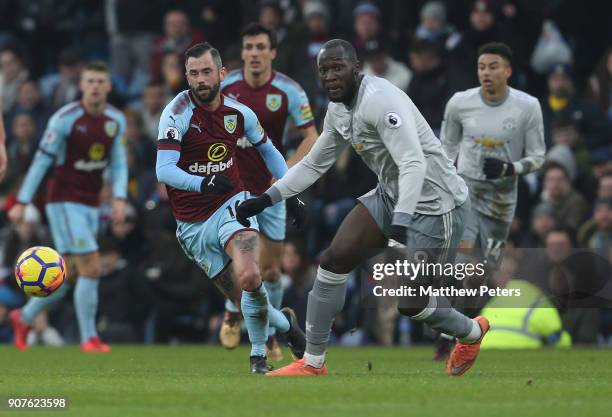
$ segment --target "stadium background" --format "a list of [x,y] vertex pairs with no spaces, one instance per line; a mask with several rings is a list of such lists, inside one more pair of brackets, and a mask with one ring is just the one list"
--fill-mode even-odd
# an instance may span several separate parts
[[[328,103],[314,71],[315,56],[323,42],[338,36],[352,41],[358,49],[366,71],[386,77],[407,92],[438,134],[445,105],[453,92],[476,86],[476,48],[487,41],[506,41],[514,50],[512,85],[540,98],[544,114],[549,166],[564,174],[555,180],[543,181],[543,173],[521,177],[517,212],[509,244],[517,258],[521,248],[567,245],[591,248],[610,259],[612,216],[612,105],[612,27],[604,2],[559,0],[471,1],[380,1],[365,4],[350,0],[326,1],[254,1],[34,0],[30,1],[0,0],[0,83],[9,156],[9,175],[0,187],[0,341],[11,342],[8,312],[25,301],[15,287],[11,268],[20,251],[35,244],[51,244],[39,197],[35,205],[27,209],[26,223],[16,228],[5,219],[50,114],[66,103],[78,98],[78,76],[81,65],[91,59],[106,59],[113,69],[112,103],[126,112],[130,175],[130,209],[125,223],[110,223],[110,188],[101,193],[103,213],[100,241],[104,271],[100,291],[98,326],[103,339],[109,342],[157,343],[215,343],[224,300],[196,267],[182,253],[174,236],[175,224],[163,188],[155,182],[155,143],[160,112],[171,97],[186,87],[181,54],[192,44],[206,39],[219,49],[229,70],[240,66],[239,30],[247,22],[257,20],[275,31],[281,41],[275,67],[298,81],[307,92],[319,124]],[[303,320],[319,251],[323,249],[358,196],[372,188],[376,180],[353,153],[345,153],[324,178],[306,194],[311,220],[303,233],[290,230],[283,260],[284,304],[294,307]],[[372,344],[405,344],[428,341],[428,335],[383,305],[371,315],[359,306],[359,279],[350,284],[346,306],[334,324],[334,343],[345,345]],[[563,311],[566,327],[577,343],[612,343],[612,318],[609,310]],[[71,297],[66,297],[59,308],[38,319],[32,337],[45,344],[76,343],[78,335]],[[521,278],[520,262],[508,263],[499,273]],[[295,148],[298,134],[291,131],[286,141]]]

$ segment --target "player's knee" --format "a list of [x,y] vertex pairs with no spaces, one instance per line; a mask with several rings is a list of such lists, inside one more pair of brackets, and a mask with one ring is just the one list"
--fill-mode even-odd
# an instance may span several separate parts
[[238,272],[237,274],[241,288],[247,291],[253,291],[258,288],[262,284],[261,275],[256,267],[250,267]]
[[354,260],[351,260],[349,256],[333,247],[328,247],[321,255],[321,262],[320,264],[322,268],[330,272],[343,274],[351,272],[354,268]]
[[264,265],[266,266],[262,266],[261,276],[263,281],[272,282],[276,282],[280,279],[281,273],[280,265]]

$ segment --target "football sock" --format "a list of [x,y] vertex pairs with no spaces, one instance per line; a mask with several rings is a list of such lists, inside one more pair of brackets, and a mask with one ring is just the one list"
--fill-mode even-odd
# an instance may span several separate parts
[[237,313],[240,311],[236,306],[230,299],[226,299],[225,302],[225,310],[232,313]]
[[[414,320],[423,321],[433,329],[443,333],[457,337],[461,340],[472,337],[474,342],[481,336],[479,334],[474,338],[475,334],[480,332],[480,328],[476,322],[454,309],[446,297],[440,296],[435,297],[431,296],[426,307],[418,314],[411,317]],[[474,325],[478,326],[478,331],[474,330]]]
[[96,326],[96,316],[98,304],[98,290],[99,280],[97,279],[81,276],[80,275],[75,286],[74,297],[74,302],[82,343],[97,335]]
[[41,311],[48,310],[59,302],[66,294],[70,289],[72,285],[65,281],[55,292],[46,297],[31,297],[21,311],[21,317],[24,324],[31,325],[35,318]]
[[[279,310],[281,307],[283,295],[283,290],[281,282],[279,278],[276,282],[264,281],[264,285],[266,289],[268,296],[269,302],[274,309]],[[273,336],[276,332],[276,327],[272,323],[272,318],[270,318],[270,325],[268,329],[268,336]]]
[[306,350],[305,363],[315,367],[321,367],[324,362],[324,356],[330,333],[333,321],[336,315],[344,306],[348,274],[338,274],[331,272],[319,267],[314,285],[308,296],[306,328],[306,337],[307,343]]
[[259,285],[261,286],[253,291],[242,290],[241,304],[242,312],[251,344],[251,356],[265,356],[265,343],[267,339],[267,330],[269,322],[268,311],[269,311],[266,291],[263,285]]

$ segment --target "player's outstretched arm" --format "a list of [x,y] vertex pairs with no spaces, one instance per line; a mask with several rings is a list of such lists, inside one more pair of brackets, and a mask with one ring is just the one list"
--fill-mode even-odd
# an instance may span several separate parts
[[300,130],[302,136],[302,140],[297,148],[295,152],[287,162],[288,167],[290,168],[296,164],[301,160],[309,153],[318,137],[318,133],[316,128],[314,125],[310,125]]
[[266,139],[255,146],[257,150],[263,159],[268,169],[272,175],[276,178],[282,178],[286,173],[288,169],[287,164],[283,156],[273,144],[271,140]]

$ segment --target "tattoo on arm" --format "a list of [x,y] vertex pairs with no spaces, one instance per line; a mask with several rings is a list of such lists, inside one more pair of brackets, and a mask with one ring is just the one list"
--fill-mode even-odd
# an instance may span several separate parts
[[250,252],[255,250],[257,243],[258,236],[250,234],[239,233],[235,238],[235,247],[243,253]]

